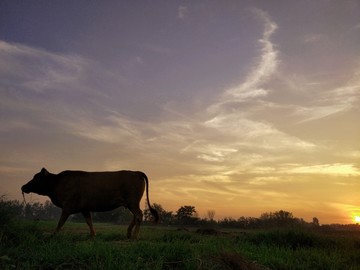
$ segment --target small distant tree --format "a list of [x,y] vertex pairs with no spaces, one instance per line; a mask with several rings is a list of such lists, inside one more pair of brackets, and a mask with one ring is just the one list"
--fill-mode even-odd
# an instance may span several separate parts
[[237,222],[234,218],[230,217],[226,217],[218,221],[218,223],[221,227],[228,228],[236,228],[237,226]]
[[293,220],[294,218],[293,214],[290,212],[285,211],[281,210],[277,212],[275,212],[273,213],[274,219],[280,221],[286,221]]
[[267,227],[278,226],[287,226],[292,225],[294,224],[296,220],[291,212],[284,211],[284,210],[274,212],[266,213],[261,214],[260,219],[261,222],[263,226]]
[[313,220],[312,225],[316,227],[319,227],[320,226],[319,219],[316,217],[314,217]]
[[183,225],[194,225],[198,219],[196,215],[197,213],[194,206],[182,206],[177,210],[176,215],[176,217],[179,223]]
[[241,216],[237,221],[237,227],[244,229],[251,229],[258,228],[259,226],[259,220],[261,219],[251,217],[247,217]]
[[208,210],[207,212],[207,216],[210,221],[213,221],[215,216],[215,210]]

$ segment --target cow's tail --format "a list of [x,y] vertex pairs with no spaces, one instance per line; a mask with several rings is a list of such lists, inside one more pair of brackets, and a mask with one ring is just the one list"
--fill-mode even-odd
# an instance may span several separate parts
[[140,172],[145,180],[146,188],[147,203],[150,211],[151,213],[154,217],[156,224],[159,220],[159,215],[156,209],[153,208],[150,203],[149,196],[149,191],[148,193],[149,187],[149,183],[148,178],[145,173]]

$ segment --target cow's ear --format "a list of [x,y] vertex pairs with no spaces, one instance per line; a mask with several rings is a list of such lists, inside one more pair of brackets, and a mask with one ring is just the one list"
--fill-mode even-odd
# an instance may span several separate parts
[[44,168],[42,168],[41,173],[45,175],[49,174],[49,172]]

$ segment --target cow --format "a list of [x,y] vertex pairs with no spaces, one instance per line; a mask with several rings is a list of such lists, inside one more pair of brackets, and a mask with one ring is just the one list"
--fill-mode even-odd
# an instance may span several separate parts
[[83,215],[89,227],[91,236],[97,235],[93,226],[91,212],[96,212],[109,211],[122,206],[127,208],[133,213],[133,219],[127,230],[127,237],[136,239],[138,235],[143,216],[142,212],[139,206],[146,185],[147,203],[150,211],[156,223],[160,218],[157,212],[150,204],[148,191],[149,187],[148,179],[144,172],[123,170],[122,171],[98,172],[72,171],[68,170],[57,174],[50,173],[44,167],[40,172],[34,175],[33,179],[21,187],[23,195],[31,192],[47,196],[51,199],[52,203],[62,209],[61,215],[56,228],[55,233],[59,232],[66,221],[71,214],[80,213]]

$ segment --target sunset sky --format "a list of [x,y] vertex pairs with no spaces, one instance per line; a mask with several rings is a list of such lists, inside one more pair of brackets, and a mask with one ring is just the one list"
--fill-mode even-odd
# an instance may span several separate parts
[[[95,171],[131,169],[144,171],[150,179],[150,202],[161,204],[167,211],[176,211],[181,205],[194,205],[202,218],[208,210],[215,210],[215,218],[249,216],[258,217],[262,213],[283,209],[310,222],[316,216],[321,223],[355,223],[354,216],[360,216],[360,6],[359,0],[280,1],[80,1],[33,1],[1,0],[0,6],[0,194],[6,194],[9,199],[22,199],[20,187],[44,167],[55,174],[68,169]],[[28,194],[28,200],[43,201],[46,197]]]

